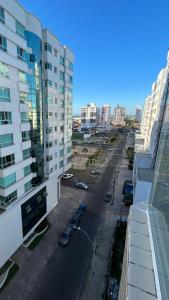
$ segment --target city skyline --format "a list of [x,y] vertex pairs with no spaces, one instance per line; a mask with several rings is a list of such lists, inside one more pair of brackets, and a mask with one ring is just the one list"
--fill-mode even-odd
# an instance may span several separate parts
[[[151,92],[150,87],[160,70],[164,64],[168,46],[168,38],[167,26],[169,3],[165,0],[161,1],[163,5],[156,6],[153,1],[134,3],[136,2],[131,0],[125,3],[122,1],[107,1],[106,6],[102,0],[99,3],[86,1],[82,3],[75,1],[71,3],[68,1],[51,1],[50,7],[44,0],[40,2],[21,0],[20,2],[32,13],[38,16],[49,30],[56,34],[63,43],[66,41],[75,54],[74,98],[73,113],[75,114],[80,112],[80,107],[84,105],[88,102],[93,102],[97,101],[99,106],[104,102],[114,107],[118,102],[120,106],[125,106],[127,113],[134,114],[136,105],[138,104],[143,105],[146,96]],[[104,20],[99,17],[103,15],[104,11]]]

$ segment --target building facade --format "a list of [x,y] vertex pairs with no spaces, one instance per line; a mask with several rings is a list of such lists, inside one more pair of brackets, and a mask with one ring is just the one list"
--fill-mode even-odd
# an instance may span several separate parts
[[0,268],[56,205],[60,194],[60,175],[71,167],[72,102],[73,66],[73,54],[67,47],[62,45],[48,30],[43,30],[40,20],[28,13],[16,0],[0,0],[0,160],[1,164],[0,173],[0,239],[2,243],[0,259]]
[[91,103],[85,106],[81,107],[81,129],[82,131],[95,128],[97,125],[99,121],[100,117],[100,111],[98,107],[97,107],[95,103]]
[[117,126],[117,125],[124,126],[125,124],[125,108],[123,107],[119,107],[121,106],[117,105],[114,110],[113,124]]
[[142,113],[142,107],[138,105],[136,108],[135,119],[137,122],[141,123]]
[[110,113],[111,109],[110,105],[106,104],[104,104],[101,109],[101,116],[100,120],[101,119],[100,121],[101,125],[106,126],[106,125],[110,125]]

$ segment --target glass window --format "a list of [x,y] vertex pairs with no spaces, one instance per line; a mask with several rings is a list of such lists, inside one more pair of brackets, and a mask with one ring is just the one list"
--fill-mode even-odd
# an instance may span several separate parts
[[5,177],[0,178],[0,186],[1,188],[5,188],[11,185],[16,182],[16,173],[12,173],[14,174],[11,174]]
[[48,62],[45,62],[45,69],[52,70],[52,64]]
[[52,53],[52,46],[50,44],[46,43],[44,45],[44,50],[49,52]]
[[60,161],[59,165],[61,169],[63,166],[63,161],[64,160]]
[[46,128],[46,134],[49,134],[53,132],[53,128],[51,126],[50,128]]
[[58,67],[54,66],[54,73],[57,73],[57,68]]
[[29,141],[30,139],[30,131],[23,131],[22,134],[22,142]]
[[6,88],[0,87],[0,102],[10,102],[10,89]]
[[46,148],[51,148],[53,146],[53,142],[51,140],[50,142],[46,142]]
[[26,176],[30,174],[31,172],[31,165],[27,165],[29,166],[25,166],[24,169],[24,176]]
[[52,81],[50,80],[45,80],[45,86],[48,87],[52,87]]
[[19,82],[24,83],[28,82],[27,81],[26,78],[26,73],[21,71],[19,71]]
[[70,153],[72,148],[70,145],[68,148],[67,146],[67,153]]
[[13,154],[8,155],[3,157],[0,157],[0,169],[3,169],[12,165],[15,164],[15,155]]
[[5,23],[5,14],[4,7],[3,9],[0,5],[0,22]]
[[25,192],[26,192],[32,188],[32,181],[31,180],[29,181],[26,183],[25,182],[24,189],[25,187]]
[[62,157],[64,153],[64,152],[63,148],[61,151],[60,149],[60,157]]
[[45,98],[45,103],[49,104],[53,104],[53,98],[48,96]]
[[1,110],[0,115],[0,125],[12,124],[12,113],[10,112],[2,112]]
[[21,103],[25,103],[28,99],[28,96],[26,92],[19,92],[20,101]]
[[64,113],[61,113],[60,117],[62,121],[63,119],[64,121]]
[[54,169],[57,170],[57,164],[55,164]]
[[68,77],[68,79],[69,83],[73,83],[73,78],[70,74]]
[[57,132],[57,126],[55,126],[55,132]]
[[17,196],[17,191],[15,191],[13,192],[7,196],[6,197],[2,196],[0,196],[0,205],[5,206],[9,205],[11,203],[15,200],[16,200]]
[[1,35],[0,36],[0,49],[6,52],[7,52],[7,41],[6,37],[5,37]]
[[73,63],[69,61],[69,69],[73,71]]
[[52,112],[48,112],[48,117],[51,118],[53,117],[53,113]]
[[65,60],[63,56],[60,56],[60,64],[64,66],[65,64]]
[[6,147],[9,146],[13,144],[13,134],[3,134],[5,135],[0,135],[0,148]]
[[28,112],[23,112],[19,113],[21,114],[21,123],[28,123],[29,121]]
[[55,81],[54,86],[56,90],[57,88],[57,83]]
[[60,71],[60,79],[63,80],[65,79],[65,73],[62,71]]
[[56,58],[57,56],[57,51],[58,50],[54,49],[54,54]]
[[2,62],[0,62],[0,76],[5,78],[9,78],[8,67],[8,65]]
[[25,28],[20,22],[16,20],[16,33],[20,35],[21,37],[25,38]]
[[50,156],[46,156],[46,160],[47,162],[53,160],[53,156],[51,154]]
[[60,102],[61,104],[60,103],[61,108],[64,108],[64,100],[60,100],[62,101]]
[[25,60],[26,58],[26,51],[22,48],[18,46],[17,45],[17,50],[18,58],[22,60]]
[[64,94],[65,90],[65,87],[61,85],[60,86],[60,94]]
[[30,148],[28,149],[23,150],[23,158],[24,160],[30,158],[31,156],[31,149]]

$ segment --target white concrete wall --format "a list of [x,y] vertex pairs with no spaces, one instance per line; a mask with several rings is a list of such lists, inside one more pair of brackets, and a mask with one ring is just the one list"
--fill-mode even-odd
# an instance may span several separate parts
[[134,191],[133,198],[133,202],[134,204],[142,202],[147,202],[149,201],[152,185],[152,183],[150,182],[140,181],[138,180],[137,179],[136,184]]

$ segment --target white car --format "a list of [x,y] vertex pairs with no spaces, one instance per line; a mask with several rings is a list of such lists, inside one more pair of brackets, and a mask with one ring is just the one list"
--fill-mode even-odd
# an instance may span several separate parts
[[87,190],[88,188],[88,187],[85,183],[81,182],[77,182],[79,183],[76,183],[76,186],[82,189],[83,189]]
[[63,174],[62,177],[64,179],[69,179],[73,177],[73,174]]

